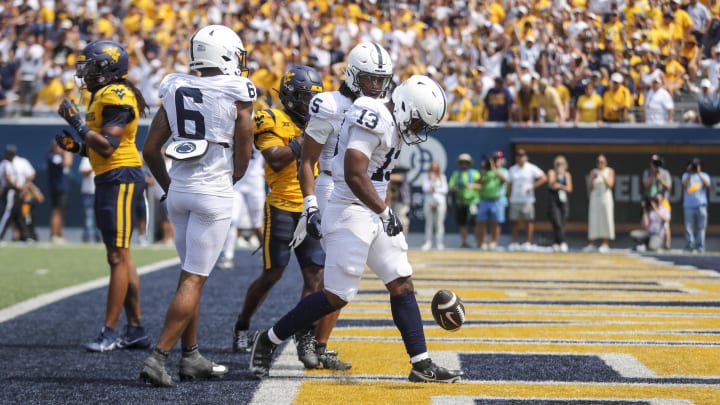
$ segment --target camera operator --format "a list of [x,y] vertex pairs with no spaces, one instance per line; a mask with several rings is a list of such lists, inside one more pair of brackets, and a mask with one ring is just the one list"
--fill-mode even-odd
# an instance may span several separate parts
[[[504,166],[504,156],[503,152],[499,151],[490,156],[484,156],[482,164],[480,178],[477,180],[480,187],[480,199],[475,228],[475,236],[478,246],[483,250],[496,250],[498,241],[500,236],[500,227],[505,221],[505,208],[507,204],[506,185],[507,170]],[[490,242],[485,244],[485,238],[488,222],[490,226]]]
[[703,253],[705,250],[705,232],[708,220],[707,213],[707,192],[710,186],[710,178],[708,174],[702,171],[702,162],[699,158],[695,158],[686,166],[686,172],[682,175],[684,222],[685,226],[686,250],[693,252]]
[[659,249],[664,241],[664,236],[667,232],[666,224],[670,221],[670,213],[662,204],[663,198],[661,193],[653,197],[645,197],[641,204],[643,211],[642,220],[641,222],[644,229],[633,230],[630,234],[631,238],[637,243],[636,250],[641,251],[655,251]]
[[[652,154],[649,168],[645,169],[643,175],[644,197],[654,197],[659,194],[663,197],[660,203],[668,210],[668,216],[671,217],[671,206],[669,202],[669,197],[672,186],[672,178],[670,173],[667,169],[663,168],[664,161],[658,154]],[[669,250],[671,245],[670,218],[668,218],[666,225],[667,228],[664,234],[664,248]]]

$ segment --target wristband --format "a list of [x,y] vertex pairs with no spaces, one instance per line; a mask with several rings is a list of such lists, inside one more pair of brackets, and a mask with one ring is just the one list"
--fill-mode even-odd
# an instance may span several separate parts
[[386,220],[386,221],[390,219],[390,207],[386,206],[384,210],[380,213],[377,215],[379,215],[381,219]]
[[314,207],[318,207],[317,199],[315,195],[309,195],[305,197],[304,198],[304,205],[306,212],[309,208]]

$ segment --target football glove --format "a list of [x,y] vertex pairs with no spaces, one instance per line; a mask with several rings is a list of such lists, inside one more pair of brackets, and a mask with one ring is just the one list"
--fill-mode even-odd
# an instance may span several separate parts
[[69,131],[63,129],[63,135],[57,134],[55,136],[55,141],[62,149],[73,153],[77,153],[87,157],[86,145],[77,141]]
[[306,228],[307,234],[316,239],[322,239],[321,224],[321,216],[317,207],[310,207],[307,211],[307,221]]
[[66,122],[76,130],[82,139],[84,139],[90,129],[86,124],[83,118],[81,117],[80,112],[77,107],[73,102],[66,98],[64,98],[60,105],[58,109],[58,114],[67,121]]
[[386,209],[379,215],[383,223],[384,229],[387,235],[391,237],[395,236],[399,234],[403,231],[403,227],[399,219],[395,213],[387,206]]

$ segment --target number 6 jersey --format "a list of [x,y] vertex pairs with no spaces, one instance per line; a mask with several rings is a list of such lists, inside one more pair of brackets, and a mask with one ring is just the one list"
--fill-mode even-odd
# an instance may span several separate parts
[[330,199],[334,202],[360,202],[345,181],[344,176],[344,156],[347,149],[355,149],[365,154],[369,160],[368,174],[380,199],[385,199],[387,186],[390,177],[390,173],[395,166],[400,153],[402,142],[391,112],[385,104],[387,100],[362,97],[357,99],[346,114],[338,140],[338,153],[333,160],[332,165],[333,180],[336,184]]
[[184,74],[169,74],[160,85],[159,92],[168,120],[174,141],[185,139],[206,139],[209,143],[208,152],[203,156],[193,160],[174,161],[169,173],[171,178],[170,189],[175,191],[233,197],[232,183],[234,131],[237,114],[236,101],[253,102],[256,97],[256,89],[250,80],[244,77],[229,75],[220,75],[203,77]]

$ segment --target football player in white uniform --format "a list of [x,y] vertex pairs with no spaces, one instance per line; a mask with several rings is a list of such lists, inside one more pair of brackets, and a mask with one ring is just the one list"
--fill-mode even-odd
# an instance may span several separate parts
[[[208,361],[198,352],[197,335],[200,297],[203,286],[213,268],[221,250],[230,225],[233,200],[233,184],[243,176],[248,166],[252,150],[253,122],[253,102],[256,96],[256,88],[250,80],[244,77],[246,52],[238,35],[227,26],[211,25],[200,29],[190,39],[190,69],[200,72],[200,76],[181,74],[169,74],[160,85],[162,105],[152,122],[143,150],[143,155],[153,175],[167,196],[168,215],[174,226],[174,238],[182,269],[174,298],[168,309],[163,329],[153,352],[146,358],[139,378],[156,386],[173,386],[174,384],[165,367],[166,358],[181,337],[182,355],[179,372],[181,380],[221,376],[228,372],[228,367]],[[160,148],[171,138],[173,142],[167,147],[166,154],[175,160],[168,175]]]
[[[247,229],[251,230],[251,240],[255,240],[258,246],[262,236],[263,211],[265,196],[264,161],[261,153],[257,148],[253,147],[250,163],[242,179],[234,185],[234,196],[232,214],[232,221],[224,245],[221,256],[216,267],[222,270],[229,270],[234,268],[234,258],[236,246],[238,240],[238,232]],[[240,235],[244,247],[253,246]]]
[[[301,154],[299,178],[304,200],[306,224],[298,224],[306,227],[307,234],[316,239],[321,239],[321,217],[333,189],[331,161],[337,152],[337,145],[342,123],[354,100],[361,96],[376,98],[384,97],[393,76],[393,66],[388,52],[378,44],[370,42],[364,42],[355,46],[348,55],[345,79],[338,91],[320,93],[314,96],[309,105],[309,118],[305,130],[304,141]],[[322,318],[320,322],[328,325],[316,328],[315,343],[319,359],[324,359],[323,368],[334,369],[336,357],[321,356],[325,352],[330,334],[339,315],[338,311],[329,316]],[[316,179],[314,175],[318,162],[320,171]]]
[[447,103],[442,88],[429,77],[414,75],[394,90],[390,101],[362,97],[355,101],[345,120],[339,142],[338,154],[333,161],[332,170],[335,187],[325,212],[322,227],[327,252],[325,266],[324,291],[311,294],[302,299],[297,306],[280,319],[272,328],[260,334],[254,342],[249,370],[258,378],[268,377],[274,349],[295,331],[342,307],[354,299],[357,293],[365,265],[381,278],[389,292],[393,319],[400,332],[412,365],[409,380],[413,382],[456,382],[465,374],[459,370],[449,370],[434,364],[428,355],[421,316],[415,297],[411,275],[412,269],[407,257],[407,245],[399,219],[386,204],[387,185],[403,144],[419,143],[427,140],[427,130],[436,128],[446,113]]

